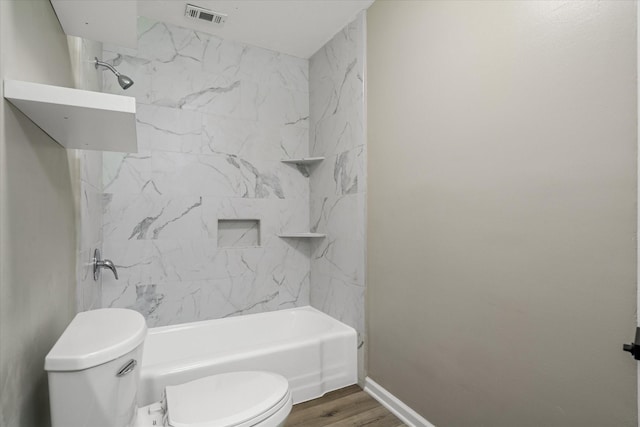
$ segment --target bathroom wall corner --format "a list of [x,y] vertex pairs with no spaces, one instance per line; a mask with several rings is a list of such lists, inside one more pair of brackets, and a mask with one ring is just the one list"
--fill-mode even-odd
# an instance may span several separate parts
[[[102,152],[89,150],[67,150],[70,161],[74,192],[76,219],[76,281],[77,311],[84,311],[102,307],[102,276],[95,282],[92,275],[92,260],[94,249],[102,250],[103,241],[102,228]],[[102,56],[102,43],[72,36],[67,36],[67,41],[75,87],[79,89],[102,92],[102,78],[101,71],[95,69],[94,58]]]
[[358,382],[363,385],[366,374],[365,352],[366,346],[364,317],[365,301],[365,253],[366,141],[364,137],[364,73],[365,51],[365,11],[364,11],[310,58],[309,74],[310,100],[310,129],[309,152],[311,156],[325,156],[325,160],[317,166],[310,177],[310,203],[311,231],[326,234],[326,238],[312,244],[310,283],[310,302],[312,306],[355,328],[358,334]]

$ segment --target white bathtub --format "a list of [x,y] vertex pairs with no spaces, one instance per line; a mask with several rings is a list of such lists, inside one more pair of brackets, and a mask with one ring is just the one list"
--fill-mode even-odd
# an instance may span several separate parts
[[289,380],[294,404],[322,396],[324,393],[353,384],[357,381],[357,349],[356,330],[311,307],[292,309],[150,329],[144,347],[139,395],[139,405],[147,405],[160,399],[164,386],[178,384],[209,375],[239,370],[264,370],[279,373]]

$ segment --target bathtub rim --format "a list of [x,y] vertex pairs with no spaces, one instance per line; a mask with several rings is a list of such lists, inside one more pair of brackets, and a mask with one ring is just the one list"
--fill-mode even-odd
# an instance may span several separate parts
[[191,369],[196,369],[208,365],[212,359],[223,363],[236,359],[240,356],[244,358],[260,356],[275,351],[295,350],[301,346],[314,345],[324,342],[328,337],[343,338],[348,338],[353,336],[357,346],[357,331],[352,327],[311,306],[304,306],[286,309],[236,316],[227,318],[213,319],[152,328],[147,329],[147,335],[158,335],[190,329],[194,329],[212,322],[221,323],[235,323],[246,320],[250,317],[262,317],[284,312],[303,311],[317,314],[324,318],[328,318],[332,326],[322,333],[315,334],[307,338],[298,337],[294,340],[279,340],[258,348],[247,349],[237,352],[227,352],[219,354],[215,354],[209,351],[204,351],[190,357],[182,358],[178,364],[173,361],[163,361],[155,363],[145,363],[144,352],[142,358],[141,369],[143,377],[156,372],[166,372],[177,373]]
[[276,310],[265,312],[246,314],[235,316],[202,320],[192,322],[188,322],[171,325],[152,327],[147,328],[147,335],[157,335],[169,332],[178,331],[185,329],[189,329],[215,321],[218,323],[234,323],[240,321],[245,321],[249,318],[257,317],[261,317],[278,313],[285,313],[296,311],[305,311],[318,314],[322,317],[329,318],[334,326],[341,328],[344,327],[355,330],[356,329],[335,318],[311,306],[307,305],[308,306],[294,307],[280,310]]

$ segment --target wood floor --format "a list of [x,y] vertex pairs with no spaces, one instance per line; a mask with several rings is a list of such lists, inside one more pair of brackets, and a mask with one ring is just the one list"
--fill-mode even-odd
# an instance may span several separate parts
[[328,393],[321,398],[295,405],[284,427],[323,427],[327,426],[336,427],[394,427],[407,426],[358,386],[356,385]]

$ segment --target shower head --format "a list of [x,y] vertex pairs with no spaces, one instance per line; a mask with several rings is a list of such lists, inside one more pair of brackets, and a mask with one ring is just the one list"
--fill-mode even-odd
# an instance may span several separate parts
[[119,74],[118,76],[117,74],[117,79],[121,87],[125,90],[132,86],[134,84],[133,80],[129,77],[125,75]]
[[95,56],[95,68],[97,69],[101,66],[108,69],[116,75],[119,85],[125,90],[132,86],[134,84],[133,80],[129,77],[120,73],[111,65],[105,62],[99,60]]

